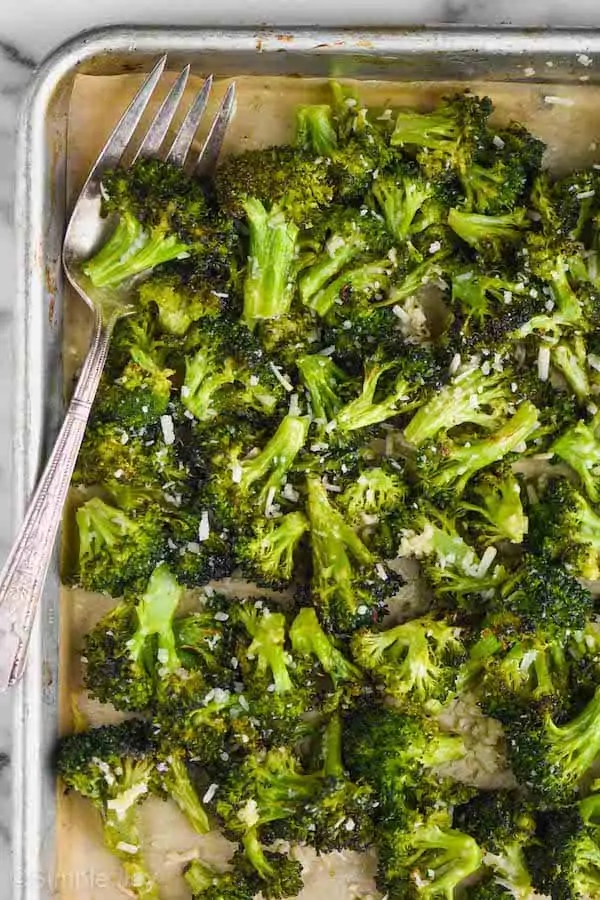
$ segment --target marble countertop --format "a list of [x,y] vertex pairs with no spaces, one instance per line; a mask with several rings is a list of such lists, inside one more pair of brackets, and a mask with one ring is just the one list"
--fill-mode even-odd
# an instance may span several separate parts
[[[597,0],[528,0],[424,0],[406,0],[402,4],[391,0],[370,0],[366,13],[364,3],[353,0],[324,2],[317,0],[222,0],[217,4],[193,4],[186,0],[170,0],[170,4],[157,4],[149,0],[98,0],[93,4],[69,0],[54,5],[43,0],[6,0],[0,6],[0,270],[3,276],[0,280],[0,562],[5,558],[14,524],[9,502],[10,490],[9,446],[11,426],[12,347],[11,308],[15,279],[12,199],[14,183],[14,139],[21,96],[36,67],[53,48],[82,29],[120,23],[223,26],[236,25],[402,25],[442,23],[535,26],[600,26],[600,5]],[[0,900],[12,898],[12,886],[8,877],[10,852],[11,697],[0,697]]]

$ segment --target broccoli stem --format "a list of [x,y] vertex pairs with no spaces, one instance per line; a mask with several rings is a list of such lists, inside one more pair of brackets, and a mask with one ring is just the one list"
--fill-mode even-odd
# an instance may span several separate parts
[[159,673],[162,668],[171,673],[180,667],[180,663],[176,646],[176,641],[172,626],[174,616],[182,596],[182,589],[166,565],[161,563],[152,574],[145,593],[136,607],[138,626],[135,633],[127,644],[132,659],[137,662],[141,661],[149,637],[156,636],[158,649],[156,654],[159,664]]
[[76,518],[79,535],[79,556],[81,560],[94,552],[94,545],[100,542],[108,546],[113,546],[119,539],[135,530],[131,520],[120,509],[110,506],[97,497],[93,497],[76,511]]
[[161,778],[164,788],[181,810],[194,830],[199,834],[207,834],[210,830],[210,822],[196,791],[191,782],[186,764],[180,757],[176,755],[168,759],[166,771],[161,772]]
[[203,893],[213,886],[215,878],[215,872],[198,859],[194,859],[185,870],[184,877],[186,883],[193,895],[201,897]]
[[595,503],[600,501],[600,487],[597,482],[595,474],[600,463],[600,441],[597,436],[600,426],[600,414],[596,414],[589,424],[580,421],[560,435],[551,448],[554,452],[577,473],[590,500]]
[[448,224],[456,234],[472,247],[477,248],[489,241],[501,240],[514,242],[521,238],[522,230],[528,226],[528,222],[525,216],[519,216],[517,211],[501,215],[494,216],[464,211],[453,207],[448,214]]
[[296,144],[305,151],[309,151],[318,156],[330,157],[337,148],[338,141],[337,134],[332,122],[332,107],[326,104],[316,104],[314,105],[302,105],[297,108],[296,115]]
[[322,746],[323,762],[322,772],[324,777],[328,779],[342,780],[346,777],[342,759],[342,724],[341,717],[337,714],[330,717],[324,729]]
[[300,417],[289,414],[283,418],[276,431],[263,449],[258,455],[242,461],[241,468],[240,486],[245,490],[249,488],[257,481],[267,478],[264,491],[268,492],[271,488],[277,489],[283,482],[295,458],[304,445],[307,437],[310,421],[309,417]]
[[283,213],[275,206],[269,213],[258,199],[250,198],[244,203],[249,229],[249,243],[248,262],[244,287],[244,297],[242,321],[252,330],[260,320],[278,318],[288,313],[291,305],[293,294],[292,272],[295,257],[298,227],[285,219]]
[[411,233],[415,217],[423,205],[432,194],[432,189],[416,179],[402,179],[398,184],[394,178],[380,178],[373,182],[372,192],[381,209],[388,229],[395,239],[401,242],[406,241]]
[[317,563],[317,569],[323,572],[330,569],[336,580],[350,583],[352,579],[352,567],[347,552],[363,567],[373,563],[372,555],[351,526],[346,523],[341,513],[334,509],[329,502],[326,489],[319,478],[309,477],[307,482],[308,492],[308,510],[312,529],[311,533],[313,550]]
[[440,265],[449,255],[447,250],[441,249],[412,268],[404,276],[402,281],[393,285],[384,299],[371,302],[374,309],[401,304],[408,299],[419,295],[425,285],[435,279],[439,279],[444,272]]
[[[335,426],[340,432],[345,433],[372,426],[400,413],[407,408],[407,398],[411,387],[408,379],[401,376],[397,378],[390,393],[380,401],[375,402],[375,396],[381,376],[395,364],[391,362],[386,364],[376,364],[366,368],[361,393],[358,397],[346,404],[338,413],[334,420]],[[402,403],[401,409],[397,406]]]
[[183,390],[181,395],[183,404],[193,415],[198,421],[203,422],[214,418],[217,414],[214,402],[215,395],[222,387],[234,383],[235,375],[231,361],[226,359],[220,369],[215,368],[215,358],[205,346],[198,351],[191,359],[186,359],[186,371]]
[[416,827],[411,841],[415,852],[406,859],[408,866],[417,868],[425,889],[424,896],[453,898],[458,884],[479,869],[483,861],[483,851],[472,837],[453,829],[444,829],[434,824],[423,824]]
[[319,300],[325,285],[339,273],[363,248],[366,242],[358,229],[352,234],[347,236],[335,235],[328,240],[326,250],[303,274],[299,282],[299,293],[303,304],[323,315],[327,312],[324,301]]
[[345,379],[345,375],[331,358],[317,354],[308,354],[298,358],[297,365],[302,380],[309,393],[311,409],[314,419],[323,426],[332,419],[343,404],[339,394],[339,387]]
[[85,265],[83,271],[90,279],[95,287],[108,287],[115,286],[127,279],[150,270],[160,264],[175,259],[181,259],[188,255],[188,245],[179,241],[175,235],[168,235],[157,229],[147,233],[140,222],[130,213],[124,213],[120,218],[113,233],[102,247]]
[[562,343],[551,349],[551,356],[553,364],[563,376],[578,400],[583,401],[590,396],[590,385],[586,367],[586,350],[584,341],[579,337],[574,348]]
[[272,675],[276,693],[280,694],[292,691],[294,686],[288,671],[285,649],[286,625],[285,616],[281,613],[272,613],[268,615],[258,615],[254,608],[248,610],[243,608],[240,613],[240,617],[252,640],[247,652],[248,658],[256,658],[256,667],[259,674],[265,675],[270,671]]
[[245,852],[249,861],[261,879],[268,882],[275,874],[273,867],[269,862],[265,854],[259,839],[258,832],[256,827],[251,827],[243,835],[242,841]]
[[158,886],[143,864],[134,860],[127,860],[123,859],[122,864],[123,870],[126,876],[128,888],[138,900],[161,900]]
[[411,144],[430,149],[452,150],[460,134],[456,117],[441,110],[436,110],[426,113],[421,113],[410,110],[398,112],[394,129],[390,141],[393,146],[401,146],[407,144]]
[[318,620],[315,609],[311,607],[305,607],[299,611],[290,628],[289,635],[294,651],[300,655],[306,657],[313,655],[317,658],[325,672],[330,675],[335,684],[344,681],[357,681],[360,677],[360,673],[334,645],[323,630]]
[[366,263],[358,268],[342,272],[336,279],[320,290],[306,304],[321,317],[325,317],[346,290],[375,295],[380,295],[384,293],[389,284],[392,265],[388,258]]
[[457,494],[461,494],[470,478],[478,471],[491,465],[512,452],[516,452],[538,427],[538,410],[527,400],[521,404],[515,414],[500,428],[488,437],[453,450],[449,462],[441,467],[433,477],[438,489],[454,485]]

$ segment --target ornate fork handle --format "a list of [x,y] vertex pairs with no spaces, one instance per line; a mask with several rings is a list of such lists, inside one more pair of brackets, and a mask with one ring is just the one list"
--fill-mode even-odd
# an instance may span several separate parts
[[0,692],[16,682],[22,675],[32,624],[42,592],[72,475],[83,438],[92,405],[106,361],[113,325],[103,325],[97,318],[92,342],[73,396],[53,449],[30,502],[25,518],[6,565],[0,585]]

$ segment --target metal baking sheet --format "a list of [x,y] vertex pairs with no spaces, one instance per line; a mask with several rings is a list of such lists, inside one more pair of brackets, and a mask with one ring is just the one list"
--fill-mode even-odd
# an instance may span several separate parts
[[[58,50],[41,66],[24,103],[19,135],[17,202],[19,277],[16,305],[17,384],[15,428],[13,441],[15,509],[22,513],[42,457],[62,415],[62,338],[63,284],[60,266],[60,248],[67,214],[66,163],[69,100],[76,75],[108,75],[147,71],[159,55],[169,53],[169,70],[191,62],[195,73],[213,72],[217,77],[262,76],[344,77],[391,82],[490,82],[512,85],[543,84],[544,94],[568,99],[568,89],[600,86],[600,31],[590,30],[531,31],[445,28],[441,29],[337,31],[306,29],[289,31],[113,28],[81,35]],[[51,751],[58,731],[59,587],[57,559],[50,574],[32,641],[30,661],[24,680],[16,690],[14,781],[13,873],[0,873],[0,878],[12,881],[14,900],[42,900],[63,895],[76,896],[79,886],[54,875],[56,789],[51,770]]]

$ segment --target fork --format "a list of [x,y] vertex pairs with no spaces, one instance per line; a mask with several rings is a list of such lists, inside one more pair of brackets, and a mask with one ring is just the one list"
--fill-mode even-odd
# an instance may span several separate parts
[[[107,357],[111,338],[116,322],[133,311],[134,286],[131,282],[124,288],[97,290],[83,273],[82,264],[104,241],[111,224],[100,217],[102,173],[121,164],[135,132],[164,71],[167,57],[163,56],[154,67],[122,116],[97,159],[79,195],[66,230],[62,258],[64,271],[71,285],[94,314],[92,341],[71,401],[53,449],[30,502],[22,525],[0,577],[0,693],[16,682],[23,674],[32,626],[42,592],[71,479],[90,413]],[[230,85],[212,122],[201,150],[195,159],[191,147],[211,92],[212,76],[208,76],[190,106],[170,146],[165,150],[167,134],[180,104],[191,71],[188,64],[175,80],[133,155],[131,163],[140,157],[158,157],[202,176],[210,175],[215,168],[227,127],[235,110],[235,84]]]

